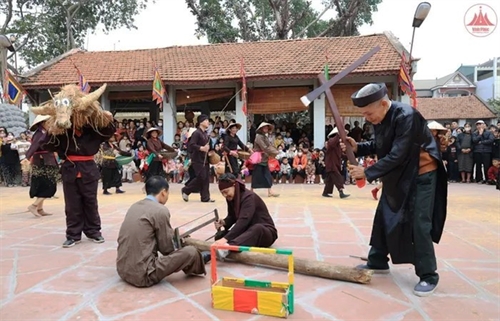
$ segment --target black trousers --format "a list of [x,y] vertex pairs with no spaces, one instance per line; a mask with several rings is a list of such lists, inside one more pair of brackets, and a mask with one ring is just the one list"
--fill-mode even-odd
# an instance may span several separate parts
[[[475,168],[475,181],[477,182],[482,181],[487,179],[487,172],[489,168],[491,165],[491,153],[473,153],[474,164]],[[484,169],[484,177],[483,174],[483,167]]]
[[[434,199],[436,187],[437,175],[437,171],[433,171],[418,176],[416,184],[417,184],[414,214],[413,227],[414,264],[416,275],[420,277],[420,281],[425,281],[431,284],[437,284],[439,280],[439,276],[437,272],[437,263],[431,234],[432,224],[432,216],[434,205]],[[378,249],[371,247],[368,256],[368,266],[375,268],[388,268],[388,253],[387,249]]]
[[[200,193],[202,203],[203,202],[208,202],[210,199],[210,193],[209,189],[210,185],[209,176],[210,169],[208,163],[204,165],[202,164],[191,164],[192,169],[189,173],[190,177],[189,181],[186,183],[185,187],[182,188],[182,192],[188,195],[192,193]],[[194,177],[191,176],[193,173]]]
[[298,175],[305,179],[306,177],[305,169],[300,170],[294,169],[293,170],[293,178],[296,179],[294,178]]
[[338,172],[332,171],[326,173],[325,186],[324,185],[323,195],[331,194],[333,193],[334,185],[340,192],[344,187],[344,179],[340,173]]
[[101,236],[101,222],[98,210],[97,194],[98,186],[98,180],[89,181],[85,181],[80,178],[76,178],[74,181],[70,182],[63,181],[63,187],[65,203],[66,223],[67,227],[66,232],[66,238],[77,241],[81,239],[81,235],[82,231],[88,238],[95,238]]
[[452,160],[448,163],[448,177],[450,180],[457,181],[459,180],[458,163],[453,160]]

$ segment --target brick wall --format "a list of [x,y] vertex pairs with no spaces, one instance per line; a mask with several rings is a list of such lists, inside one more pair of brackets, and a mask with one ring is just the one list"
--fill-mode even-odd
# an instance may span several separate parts
[[[313,89],[309,87],[275,87],[273,88],[257,88],[248,90],[248,111],[253,114],[271,114],[295,112],[307,110],[299,99]],[[333,92],[335,101],[342,117],[362,117],[359,108],[352,105],[351,95],[366,84],[355,84],[353,85],[337,85],[333,86]],[[325,117],[332,117],[331,111],[327,100],[325,100],[326,104],[325,109]],[[392,84],[386,84],[389,92],[389,97],[392,98]]]
[[307,108],[301,103],[300,98],[304,95],[311,91],[311,87],[277,87],[273,88],[257,88],[248,90],[248,111],[253,114],[273,114],[295,112],[307,110]]

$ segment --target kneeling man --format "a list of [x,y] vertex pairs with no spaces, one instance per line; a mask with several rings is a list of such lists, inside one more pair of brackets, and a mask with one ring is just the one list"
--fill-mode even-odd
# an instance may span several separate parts
[[160,176],[153,176],[146,181],[145,188],[147,197],[131,206],[126,215],[119,232],[118,241],[117,272],[124,281],[138,287],[148,287],[158,283],[167,276],[180,270],[189,275],[197,275],[206,274],[205,265],[210,259],[210,252],[200,252],[190,245],[176,251],[173,240],[174,233],[170,223],[170,211],[163,205],[167,202],[169,195],[169,185],[166,179]]
[[[216,228],[223,227],[227,232],[222,233],[223,237],[216,241],[215,244],[224,245],[226,244],[238,246],[261,247],[269,247],[275,242],[278,237],[274,222],[263,200],[257,194],[245,188],[245,183],[229,173],[219,176],[219,189],[221,193],[226,199],[228,207],[228,214],[226,218],[215,223]],[[222,259],[229,253],[226,251],[218,251],[219,258]]]

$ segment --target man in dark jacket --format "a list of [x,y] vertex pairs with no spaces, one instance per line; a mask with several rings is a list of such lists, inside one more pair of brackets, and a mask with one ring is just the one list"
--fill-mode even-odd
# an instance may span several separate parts
[[360,166],[350,166],[351,176],[357,179],[365,178],[370,182],[380,178],[384,187],[375,215],[370,243],[371,247],[366,265],[360,265],[359,268],[371,269],[383,273],[389,272],[388,257],[389,253],[394,264],[409,263],[415,265],[415,271],[420,280],[414,289],[414,295],[427,296],[433,293],[439,281],[439,276],[436,272],[437,266],[433,243],[439,243],[443,230],[446,217],[447,195],[447,178],[438,145],[427,126],[426,121],[417,110],[406,104],[389,100],[385,84],[368,84],[353,95],[352,100],[354,105],[361,108],[363,116],[374,125],[375,140],[366,142],[357,143],[352,139],[348,139],[358,156],[374,154],[378,155],[378,161],[366,169]]
[[[475,169],[475,180],[477,183],[481,183],[485,184],[487,179],[487,172],[491,164],[491,157],[492,149],[495,137],[491,131],[487,130],[486,124],[482,120],[476,121],[476,131],[474,131],[472,135],[473,149],[473,153]],[[484,169],[484,175],[482,174]]]
[[201,198],[201,202],[215,202],[210,198],[209,181],[209,175],[210,169],[207,155],[210,149],[209,142],[209,138],[206,132],[209,126],[209,117],[203,114],[197,117],[198,126],[189,139],[188,146],[188,151],[190,155],[191,164],[190,179],[182,189],[182,197],[184,201],[188,202],[190,193],[200,193]]
[[[224,228],[223,234],[216,238],[216,244],[223,245],[247,246],[252,247],[269,247],[275,242],[278,237],[277,231],[273,220],[264,201],[256,194],[245,187],[245,183],[237,179],[233,174],[227,173],[219,176],[219,189],[221,193],[226,199],[228,207],[228,214],[226,218],[215,223],[216,228]],[[220,259],[224,259],[228,252],[219,250],[218,255]]]

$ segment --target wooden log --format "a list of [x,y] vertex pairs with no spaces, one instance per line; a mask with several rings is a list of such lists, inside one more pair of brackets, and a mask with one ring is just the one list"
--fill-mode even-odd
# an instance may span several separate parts
[[[364,270],[346,266],[335,265],[325,262],[294,257],[294,269],[296,273],[330,279],[365,284],[369,283],[373,274],[372,270]],[[243,252],[239,253],[231,252],[226,258],[242,263],[252,265],[260,265],[282,269],[288,269],[288,259],[285,255],[266,254],[250,252]],[[190,245],[195,247],[201,251],[209,251],[212,243],[188,237],[184,239],[184,245]]]

